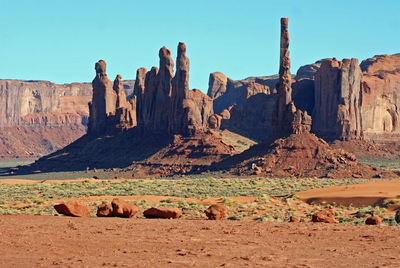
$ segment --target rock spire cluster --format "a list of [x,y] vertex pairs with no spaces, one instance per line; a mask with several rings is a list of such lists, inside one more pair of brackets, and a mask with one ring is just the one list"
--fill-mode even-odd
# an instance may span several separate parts
[[178,46],[175,75],[173,74],[174,64],[170,50],[165,47],[161,48],[159,52],[160,62],[159,68],[154,67],[148,72],[143,68],[138,69],[135,88],[135,94],[137,102],[137,124],[139,128],[148,131],[158,133],[178,134],[191,135],[204,130],[208,125],[208,119],[213,113],[213,104],[212,99],[197,89],[189,90],[189,60],[186,54],[186,45],[181,42]]
[[93,91],[92,100],[89,104],[89,111],[88,134],[101,134],[118,126],[120,128],[128,128],[132,127],[136,124],[135,107],[134,103],[128,101],[127,102],[122,80],[120,75],[117,75],[113,85],[106,73],[106,63],[104,60],[100,60],[95,64],[96,76],[92,82]]

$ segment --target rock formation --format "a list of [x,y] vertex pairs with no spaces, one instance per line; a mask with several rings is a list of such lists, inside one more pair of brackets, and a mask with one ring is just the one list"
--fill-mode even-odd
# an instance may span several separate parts
[[138,207],[131,203],[118,198],[114,198],[111,203],[113,210],[113,216],[118,217],[130,218],[134,216],[138,211]]
[[143,213],[144,217],[149,218],[159,218],[172,219],[176,219],[182,216],[182,210],[178,208],[171,207],[161,208],[153,208],[155,207],[147,209]]
[[113,212],[112,207],[110,204],[100,204],[98,207],[96,215],[98,217],[109,217],[113,216]]
[[353,154],[346,152],[342,149],[332,149],[327,142],[311,133],[292,134],[285,138],[280,138],[272,142],[266,142],[255,145],[238,155],[226,159],[214,165],[214,170],[229,170],[231,173],[239,175],[256,175],[274,177],[316,177],[339,178],[361,178],[398,177],[395,173],[374,168],[370,166],[365,166],[360,163]]
[[323,211],[316,212],[316,213],[312,215],[312,222],[329,223],[339,223],[335,218],[336,211],[334,208],[330,208]]
[[380,55],[363,61],[360,66],[363,72],[362,83],[362,103],[361,112],[363,132],[365,139],[386,143],[392,141],[399,140],[400,136],[400,54],[394,55]]
[[179,42],[175,77],[173,74],[174,63],[171,57],[171,52],[165,47],[161,48],[159,53],[160,61],[160,65],[159,69],[153,67],[150,71],[146,73],[143,87],[143,80],[145,69],[139,69],[137,73],[138,76],[136,80],[141,82],[137,84],[137,90],[135,90],[136,98],[138,104],[137,111],[138,126],[145,131],[150,131],[154,133],[162,133],[192,135],[197,132],[205,130],[208,125],[208,118],[213,112],[212,99],[204,94],[199,90],[189,90],[189,60],[186,55],[186,47],[184,43]]
[[223,204],[213,204],[204,211],[204,212],[209,220],[222,220],[227,212],[228,211],[227,207]]
[[62,203],[60,204],[54,205],[54,209],[59,213],[67,216],[80,217],[85,217],[89,215],[90,211],[90,209],[85,205],[78,203],[74,201],[67,201],[66,203]]
[[223,73],[219,72],[215,72],[210,74],[209,79],[209,85],[207,94],[210,98],[215,99],[222,95],[226,92],[228,79]]
[[133,127],[137,125],[136,118],[136,96],[134,96],[128,101],[125,93],[123,81],[121,79],[121,75],[117,75],[117,76],[114,82],[113,88],[117,96],[116,104],[115,119],[115,127],[118,129],[128,129]]
[[315,104],[313,114],[313,120],[312,131],[319,135],[331,139],[340,139],[344,140],[362,137],[362,120],[361,116],[362,94],[360,87],[362,75],[357,59],[346,59],[339,61],[334,58],[323,60],[319,69],[315,75]]
[[233,105],[237,105],[241,109],[243,109],[247,99],[254,95],[263,94],[270,95],[270,88],[266,85],[255,81],[245,80],[233,80],[227,77],[221,73],[217,72],[210,74],[208,93],[208,96],[214,100],[213,107],[215,113],[220,113],[224,109]]
[[281,18],[281,27],[280,50],[280,58],[279,81],[276,87],[278,96],[277,103],[273,116],[272,128],[275,136],[284,136],[293,133],[309,132],[311,128],[311,118],[306,111],[304,112],[297,109],[292,100],[292,77],[290,71],[289,44],[288,18]]
[[104,60],[100,60],[95,64],[96,76],[92,83],[93,91],[92,100],[89,104],[89,108],[90,116],[89,114],[88,133],[91,134],[100,135],[105,133],[105,132],[117,129],[128,129],[136,126],[136,98],[134,97],[127,101],[123,83],[120,75],[117,75],[113,85],[106,74],[106,63]]
[[85,134],[88,117],[88,112],[87,103],[91,96],[91,87],[88,83],[56,84],[46,81],[0,80],[0,158],[21,158],[36,157],[47,154],[63,147]]
[[115,115],[117,95],[113,89],[113,86],[106,73],[106,63],[104,60],[100,60],[95,64],[96,76],[92,82],[93,91],[93,95],[92,100],[89,104],[90,116],[89,115],[88,133],[101,133],[105,132],[107,125],[107,117]]

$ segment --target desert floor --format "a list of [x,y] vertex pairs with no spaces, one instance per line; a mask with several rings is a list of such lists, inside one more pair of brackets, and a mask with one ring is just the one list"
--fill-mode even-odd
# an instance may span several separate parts
[[381,266],[400,267],[400,262],[400,231],[399,227],[353,226],[338,224],[286,223],[239,221],[175,220],[162,220],[103,218],[78,218],[47,216],[8,215],[0,217],[0,227],[2,234],[0,242],[0,267],[46,267],[50,266],[71,267],[216,267],[258,267],[374,267]]

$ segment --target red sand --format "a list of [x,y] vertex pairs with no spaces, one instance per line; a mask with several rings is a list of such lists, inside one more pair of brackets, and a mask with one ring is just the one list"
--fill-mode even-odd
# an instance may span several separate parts
[[302,200],[308,203],[313,204],[325,202],[330,203],[334,202],[339,205],[345,205],[347,206],[351,204],[354,206],[368,206],[381,205],[384,200],[399,198],[400,192],[400,180],[385,180],[383,181],[341,186],[329,187],[327,188],[313,189],[296,193]]
[[0,267],[47,267],[57,265],[61,267],[216,267],[241,267],[245,266],[256,267],[370,267],[383,266],[400,267],[399,246],[400,231],[399,227],[349,226],[336,224],[288,223],[194,220],[158,220],[105,218],[76,218],[49,216],[0,216],[0,228],[2,232],[0,243]]

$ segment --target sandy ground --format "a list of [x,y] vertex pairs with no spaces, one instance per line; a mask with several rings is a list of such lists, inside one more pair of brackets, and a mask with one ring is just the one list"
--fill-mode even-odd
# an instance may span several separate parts
[[392,199],[399,198],[400,190],[400,180],[385,180],[383,181],[366,183],[332,187],[315,189],[299,192],[296,194],[304,201],[311,204],[326,202],[326,203],[330,203],[334,202],[339,205],[349,205],[358,206],[381,205],[385,199]]
[[0,243],[0,267],[47,267],[51,266],[68,267],[229,267],[373,267],[381,266],[400,267],[400,246],[399,242],[400,234],[398,227],[348,226],[336,224],[288,223],[195,220],[157,220],[106,218],[73,218],[61,216],[22,216],[0,216],[0,229],[2,233]]

